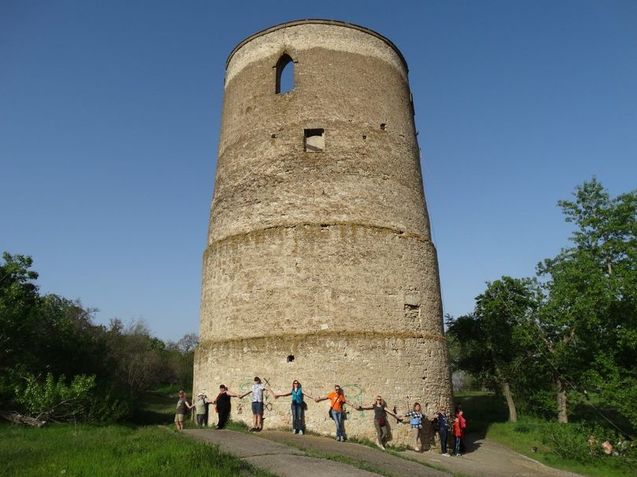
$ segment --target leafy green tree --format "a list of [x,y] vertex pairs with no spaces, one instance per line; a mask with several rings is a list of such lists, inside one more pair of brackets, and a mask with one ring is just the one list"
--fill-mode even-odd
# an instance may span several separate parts
[[512,388],[518,374],[523,370],[532,350],[530,346],[531,336],[527,328],[528,316],[533,313],[538,304],[533,281],[505,277],[488,284],[486,290],[476,298],[476,306],[473,314],[460,317],[448,325],[448,333],[459,348],[458,365],[461,369],[467,370],[500,391],[506,400],[509,412],[509,420],[513,422],[517,421],[517,409]]
[[579,391],[588,395],[591,390],[606,404],[619,410],[633,422],[637,423],[637,289],[637,192],[633,191],[611,198],[600,182],[594,179],[577,187],[574,200],[558,202],[568,222],[576,226],[571,238],[572,246],[563,250],[554,258],[546,260],[538,266],[538,273],[545,281],[546,300],[540,310],[536,324],[538,333],[552,363],[559,422],[568,422],[568,391]]
[[37,361],[37,355],[32,348],[38,332],[38,310],[40,299],[37,287],[34,282],[39,275],[30,269],[32,265],[32,259],[27,256],[10,254],[6,252],[2,254],[4,263],[0,264],[0,375],[5,376],[13,369],[21,363],[32,364]]

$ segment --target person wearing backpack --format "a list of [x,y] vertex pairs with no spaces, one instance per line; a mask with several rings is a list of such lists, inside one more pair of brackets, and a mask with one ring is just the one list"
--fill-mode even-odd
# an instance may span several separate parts
[[454,455],[459,457],[462,456],[461,449],[461,445],[462,431],[460,421],[460,417],[456,416],[453,421],[452,425],[452,429],[454,440]]
[[460,452],[464,453],[466,452],[465,437],[466,430],[467,426],[467,421],[464,416],[464,413],[462,409],[461,405],[457,405],[455,409],[455,414],[459,421],[460,428],[461,432],[460,441]]

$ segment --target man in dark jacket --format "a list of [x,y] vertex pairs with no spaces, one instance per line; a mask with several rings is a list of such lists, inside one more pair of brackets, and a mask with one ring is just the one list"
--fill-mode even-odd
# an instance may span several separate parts
[[442,455],[449,456],[447,448],[448,444],[449,418],[444,409],[441,409],[437,415],[437,420],[438,430],[440,438],[441,450]]

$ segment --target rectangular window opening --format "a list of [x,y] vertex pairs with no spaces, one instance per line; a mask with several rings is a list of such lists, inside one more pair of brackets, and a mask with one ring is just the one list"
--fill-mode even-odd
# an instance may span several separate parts
[[320,152],[324,151],[325,145],[325,138],[324,129],[304,129],[304,143],[306,152]]
[[420,316],[420,305],[406,304],[404,306],[404,314],[407,319],[412,320],[418,320]]

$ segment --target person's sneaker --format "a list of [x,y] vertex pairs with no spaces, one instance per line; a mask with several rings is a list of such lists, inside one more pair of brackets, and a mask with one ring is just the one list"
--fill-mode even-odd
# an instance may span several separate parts
[[377,441],[376,444],[380,449],[385,450],[385,448],[382,443],[381,443]]
[[450,456],[450,454],[448,453],[444,453],[440,455],[444,456]]
[[300,435],[304,435],[304,431],[303,430],[299,430],[298,434]]
[[422,450],[419,448],[415,448],[414,450],[415,452],[419,452]]
[[297,434],[297,430],[293,430],[293,432],[292,430],[293,434]]

